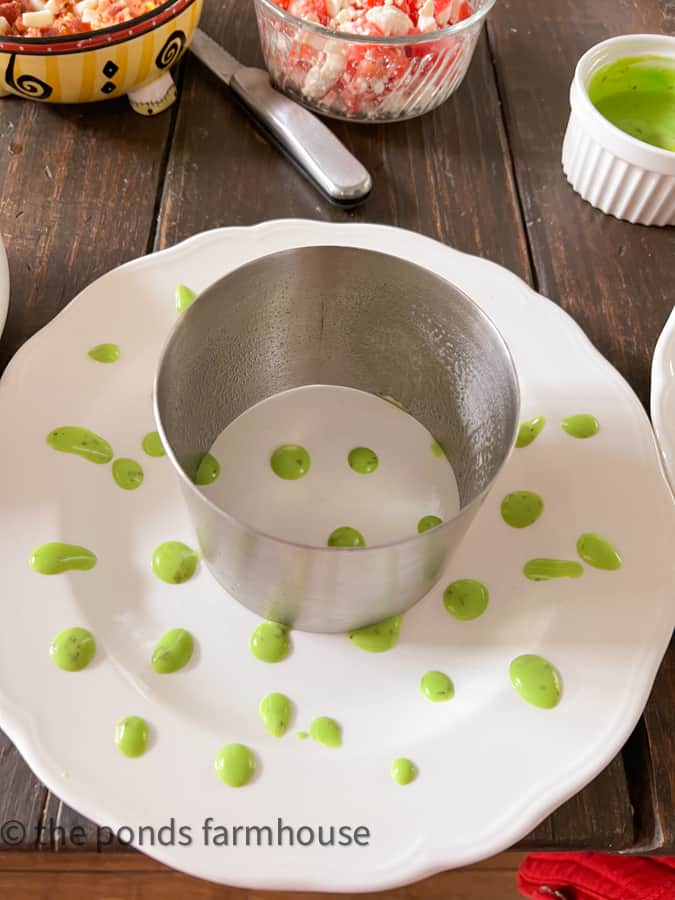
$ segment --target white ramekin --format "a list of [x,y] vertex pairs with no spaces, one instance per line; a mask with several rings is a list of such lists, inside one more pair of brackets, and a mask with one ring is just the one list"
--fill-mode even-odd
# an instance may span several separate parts
[[595,45],[582,56],[577,65],[570,91],[571,112],[563,144],[562,162],[564,171],[572,187],[593,206],[618,218],[642,225],[675,225],[675,152],[646,144],[622,131],[602,116],[589,99],[587,88],[590,80],[598,69],[621,58],[648,55],[675,57],[675,36],[635,34],[612,38]]

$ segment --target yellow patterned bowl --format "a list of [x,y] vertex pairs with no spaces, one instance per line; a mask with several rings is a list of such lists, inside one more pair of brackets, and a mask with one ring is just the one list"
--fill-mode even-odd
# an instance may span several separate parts
[[11,94],[38,101],[54,103],[77,103],[90,102],[128,95],[132,108],[142,115],[154,115],[171,106],[176,97],[176,89],[169,70],[180,58],[187,48],[200,16],[203,0],[169,0],[152,11],[131,21],[96,31],[62,36],[37,38],[6,36],[0,37],[0,96]]

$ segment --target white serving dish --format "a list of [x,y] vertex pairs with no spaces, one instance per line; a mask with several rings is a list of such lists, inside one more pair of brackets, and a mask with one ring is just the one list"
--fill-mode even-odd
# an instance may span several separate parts
[[675,152],[645,143],[624,132],[609,121],[595,108],[588,96],[587,88],[591,78],[602,67],[622,58],[646,55],[675,57],[675,37],[655,34],[633,34],[610,38],[590,48],[578,61],[570,91],[571,112],[563,144],[562,161],[564,171],[572,187],[593,206],[606,213],[633,223],[663,226],[675,224]]
[[[504,268],[407,231],[381,226],[288,220],[214,231],[116,269],[96,281],[19,350],[0,382],[0,415],[11,440],[0,443],[0,554],[4,618],[0,636],[0,723],[41,780],[66,802],[103,826],[133,828],[135,846],[168,864],[206,879],[253,889],[351,891],[383,890],[491,855],[510,846],[602,770],[619,751],[640,716],[675,623],[675,509],[648,418],[632,390],[565,313]],[[277,666],[259,662],[248,651],[248,638],[260,619],[225,595],[202,565],[193,580],[177,586],[158,581],[149,567],[153,549],[162,541],[195,539],[169,459],[144,457],[139,442],[153,424],[151,385],[160,352],[177,315],[172,294],[180,282],[199,292],[230,270],[260,255],[310,243],[360,246],[409,258],[457,284],[491,316],[513,352],[522,392],[522,418],[546,415],[547,425],[531,446],[514,451],[439,585],[405,616],[396,648],[375,656],[359,650],[343,635],[292,634],[293,653]],[[365,825],[372,833],[369,847],[215,846],[204,842],[202,825],[209,816],[219,825],[266,825],[281,817],[287,825]],[[111,441],[116,454],[141,460],[146,479],[138,491],[120,491],[109,469],[49,449],[46,432],[65,422],[87,425]],[[522,576],[523,562],[538,555],[575,559],[577,534],[595,530],[616,543],[624,559],[619,572],[587,569],[579,579],[536,584]],[[508,682],[509,661],[522,652],[541,653],[559,668],[563,681],[563,700],[551,711],[524,704]],[[48,577],[33,573],[27,561],[36,545],[53,539],[82,543],[99,554],[96,569]],[[75,625],[87,626],[97,638],[97,658],[79,674],[58,671],[49,659],[48,645],[58,630]],[[492,595],[484,616],[465,623],[447,616],[442,600],[443,586],[463,576],[484,580]],[[190,629],[198,648],[192,663],[176,675],[157,676],[148,662],[155,642],[166,628]],[[236,791],[219,782],[212,762],[220,746],[238,740],[253,748],[261,765],[253,783]],[[545,512],[532,528],[511,529],[500,519],[500,500],[508,491],[533,488],[544,496]],[[267,735],[256,713],[259,699],[271,690],[285,691],[297,705],[291,733],[280,740]],[[145,716],[154,736],[147,755],[125,759],[113,744],[115,722],[129,714]],[[334,751],[294,736],[318,715],[333,715],[343,726],[343,748]],[[441,669],[453,678],[457,695],[448,704],[431,704],[420,695],[419,679],[427,669]],[[563,416],[591,412],[602,426],[595,438],[577,441],[559,427]],[[191,830],[191,844],[138,839],[140,825],[158,830],[172,821]],[[388,766],[399,755],[415,759],[420,777],[404,789],[391,780]],[[113,366],[92,362],[86,350],[103,340],[119,343],[123,354]]]

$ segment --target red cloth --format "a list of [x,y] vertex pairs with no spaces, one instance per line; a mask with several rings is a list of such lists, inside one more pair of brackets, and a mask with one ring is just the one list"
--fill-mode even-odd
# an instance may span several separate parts
[[536,900],[675,900],[675,858],[623,856],[600,853],[543,853],[529,855],[520,867],[518,882],[519,891],[526,897]]

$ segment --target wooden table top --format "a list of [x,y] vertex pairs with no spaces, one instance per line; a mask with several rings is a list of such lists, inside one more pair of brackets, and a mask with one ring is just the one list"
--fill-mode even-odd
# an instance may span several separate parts
[[[421,232],[460,249],[502,263],[570,313],[648,405],[650,363],[656,339],[673,305],[674,229],[643,228],[602,216],[573,193],[560,170],[561,142],[568,115],[568,90],[575,62],[590,45],[614,33],[674,31],[674,0],[555,0],[498,0],[463,87],[441,109],[418,120],[379,127],[333,123],[334,130],[374,174],[375,188],[366,204],[350,212],[323,200],[259,134],[217,81],[190,57],[177,74],[180,98],[174,109],[153,119],[138,118],[123,99],[80,108],[51,106],[10,98],[0,101],[0,230],[6,242],[12,278],[12,296],[7,328],[0,342],[0,370],[19,347],[94,278],[125,261],[216,226],[245,225],[280,217],[395,224]],[[591,849],[673,852],[675,846],[675,650],[672,646],[661,668],[644,715],[624,749],[594,781],[537,827],[518,849]],[[82,823],[89,843],[94,827],[64,805],[35,778],[8,739],[0,731],[0,822],[14,818],[25,825],[24,849],[49,849],[36,841],[36,825],[51,818],[64,827]],[[202,27],[246,63],[261,63],[253,14],[248,0],[207,1]]]

